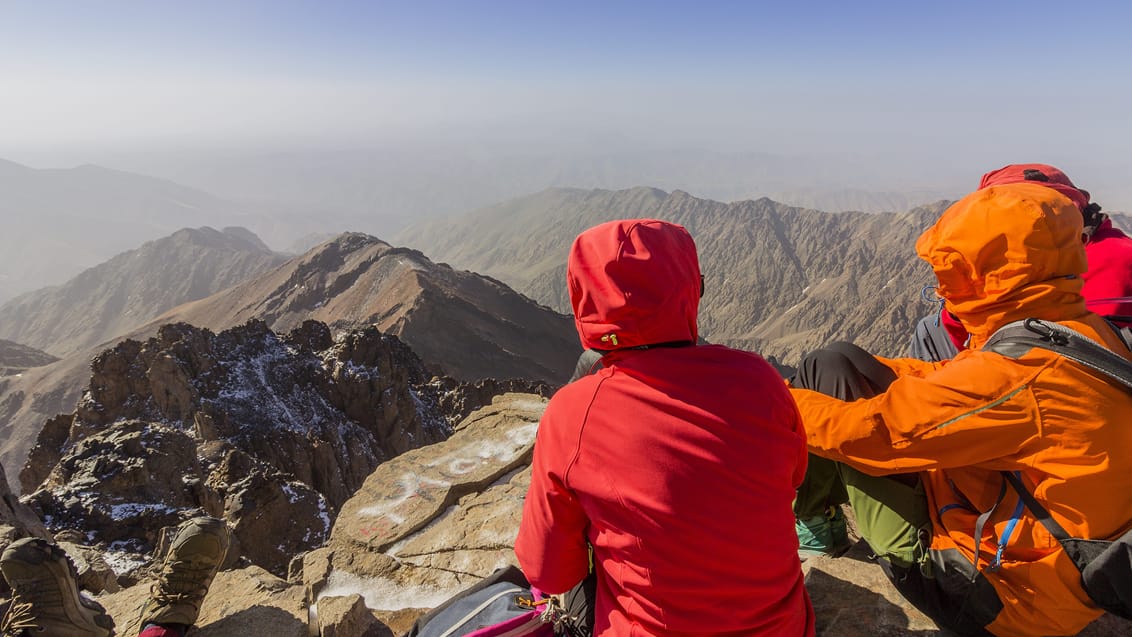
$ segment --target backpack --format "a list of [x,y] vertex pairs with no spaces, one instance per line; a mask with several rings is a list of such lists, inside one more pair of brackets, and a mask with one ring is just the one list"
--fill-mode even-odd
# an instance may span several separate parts
[[521,571],[512,565],[499,569],[482,581],[463,591],[417,620],[405,637],[553,637],[556,633],[555,624],[561,620],[557,606],[551,599],[532,589]]
[[[1081,574],[1081,586],[1097,606],[1113,614],[1132,620],[1132,528],[1114,540],[1073,538],[1055,520],[1024,484],[1019,473],[1003,471],[1005,483],[999,502],[1005,492],[1005,484],[1009,484],[1034,516],[1061,545]],[[1015,358],[1035,347],[1049,350],[1104,374],[1132,393],[1132,363],[1092,340],[1062,325],[1032,318],[1006,325],[995,332],[982,349]],[[1131,350],[1132,348],[1132,329],[1112,327]]]

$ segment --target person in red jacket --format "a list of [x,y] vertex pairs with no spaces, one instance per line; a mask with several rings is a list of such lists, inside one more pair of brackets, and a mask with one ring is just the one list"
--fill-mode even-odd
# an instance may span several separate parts
[[758,355],[717,345],[698,345],[697,316],[702,280],[694,241],[684,228],[661,220],[610,221],[579,234],[569,254],[567,280],[577,328],[583,347],[605,351],[598,369],[556,392],[541,420],[535,447],[531,481],[514,550],[531,585],[549,593],[564,593],[588,576],[591,560],[597,577],[594,635],[736,635],[813,636],[814,618],[800,568],[791,502],[806,470],[805,436],[796,407],[778,373]]
[[[1098,204],[1091,202],[1089,192],[1078,188],[1065,173],[1053,166],[1044,164],[1012,164],[982,175],[978,189],[1023,182],[1036,183],[1052,189],[1068,198],[1081,211],[1084,222],[1084,239],[1088,270],[1080,276],[1083,282],[1082,293],[1089,311],[1107,318],[1119,326],[1132,326],[1132,238],[1113,226],[1112,222]],[[966,348],[967,331],[955,316],[941,308],[938,314],[934,313],[920,320],[912,344],[912,355],[927,361],[947,360]]]

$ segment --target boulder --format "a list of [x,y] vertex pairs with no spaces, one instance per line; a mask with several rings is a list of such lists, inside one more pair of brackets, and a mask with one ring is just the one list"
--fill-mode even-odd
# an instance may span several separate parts
[[[196,626],[192,633],[196,637],[229,637],[233,635],[270,635],[274,637],[308,637],[307,610],[302,586],[289,583],[256,566],[222,571],[215,578],[204,601]],[[140,610],[148,599],[151,582],[147,580],[116,593],[96,596],[116,622],[116,634],[126,636],[137,635],[140,631]]]
[[304,581],[310,595],[319,605],[323,599],[358,593],[385,624],[395,631],[405,631],[419,615],[503,565],[514,563],[512,546],[529,477],[528,467],[537,425],[547,399],[534,394],[505,394],[460,422],[449,440],[408,452],[380,466],[342,508],[326,548],[308,554],[304,560]]

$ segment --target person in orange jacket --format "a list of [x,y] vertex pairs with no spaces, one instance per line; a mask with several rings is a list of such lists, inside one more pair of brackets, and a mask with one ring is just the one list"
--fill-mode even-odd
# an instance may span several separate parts
[[[1098,204],[1091,202],[1089,192],[1079,188],[1058,168],[1045,164],[1011,164],[985,174],[981,178],[979,188],[1022,182],[1039,184],[1057,191],[1073,201],[1083,215],[1085,251],[1089,267],[1081,276],[1083,281],[1082,292],[1089,310],[1105,317],[1119,326],[1132,326],[1132,239],[1114,225]],[[950,358],[964,348],[968,335],[961,322],[949,312],[941,308],[920,320],[912,341],[911,356],[925,360],[937,361]]]
[[[1024,182],[982,188],[957,202],[916,241],[918,255],[932,265],[945,306],[970,334],[969,348],[943,363],[873,357],[845,343],[806,356],[791,389],[802,415],[809,448],[814,457],[795,508],[800,517],[821,512],[798,510],[822,502],[823,493],[844,489],[857,517],[859,529],[897,589],[940,625],[965,635],[1074,635],[1101,614],[1080,586],[1080,574],[1060,545],[1005,486],[1002,471],[1016,472],[1055,519],[1074,537],[1112,539],[1132,524],[1132,395],[1109,379],[1050,351],[1035,348],[1016,359],[981,349],[996,329],[1027,317],[1058,322],[1132,361],[1132,355],[1112,328],[1087,308],[1080,291],[1086,266],[1080,209],[1069,198],[1046,185]],[[981,514],[989,511],[985,526],[977,524]]]

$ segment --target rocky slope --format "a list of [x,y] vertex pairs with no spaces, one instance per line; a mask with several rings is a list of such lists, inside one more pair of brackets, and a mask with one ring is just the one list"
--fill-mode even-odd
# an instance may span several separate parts
[[90,384],[74,414],[50,420],[20,475],[29,502],[53,530],[78,529],[89,539],[128,553],[145,552],[153,546],[160,528],[174,522],[185,509],[200,509],[231,520],[243,557],[274,572],[286,572],[288,556],[321,544],[338,509],[378,464],[411,448],[446,438],[448,430],[436,387],[428,387],[424,366],[401,341],[373,330],[345,333],[335,340],[326,326],[311,320],[284,337],[276,334],[257,320],[218,334],[183,324],[168,325],[145,343],[127,340],[94,358]]
[[185,302],[201,299],[277,266],[285,257],[274,253],[253,234],[242,228],[225,228],[222,232],[204,226],[196,229],[182,229],[171,235],[145,244],[86,270],[64,284],[27,293],[0,305],[0,336],[63,356],[79,352],[126,333],[168,310]]
[[[394,247],[367,235],[345,234],[258,276],[209,297],[182,305],[120,337],[147,340],[164,324],[181,321],[219,331],[259,318],[278,331],[291,331],[310,318],[326,322],[337,331],[373,326],[411,345],[433,373],[442,371],[466,382],[491,378],[524,378],[558,385],[568,378],[580,349],[570,320],[519,295],[497,281],[430,262],[417,251]],[[0,383],[0,461],[7,465],[11,481],[45,422],[56,414],[71,412],[90,376],[89,360],[117,339]]]
[[8,340],[0,339],[0,377],[19,374],[31,368],[44,366],[56,362],[57,358],[45,352]]
[[486,381],[468,384],[433,377],[406,344],[371,327],[333,336],[325,324],[309,320],[287,335],[275,334],[262,321],[253,321],[217,334],[185,324],[166,324],[148,341],[124,341],[93,359],[90,384],[74,412],[48,420],[19,477],[28,502],[55,532],[72,529],[113,555],[117,564],[127,564],[152,550],[161,528],[198,509],[230,520],[237,542],[236,557],[283,576],[292,557],[321,544],[340,508],[379,464],[448,436],[451,422],[489,402],[497,392],[512,389],[550,393],[545,383]]
[[399,235],[399,240],[422,249],[432,257],[500,279],[534,299],[562,311],[568,310],[564,276],[566,256],[574,236],[585,228],[614,218],[657,217],[685,225],[697,241],[706,284],[701,313],[701,334],[710,341],[756,350],[792,363],[806,351],[836,339],[851,340],[884,355],[904,354],[914,322],[930,309],[920,299],[921,287],[933,280],[930,269],[913,255],[914,239],[943,212],[945,202],[903,213],[827,213],[790,207],[765,199],[727,204],[654,189],[636,188],[622,191],[556,189],[491,207],[461,218],[423,225]]
[[485,378],[530,378],[558,384],[568,379],[580,350],[571,320],[519,295],[496,280],[435,263],[416,250],[396,247],[365,234],[346,233],[264,274],[211,297],[176,308],[155,320],[154,324],[178,320],[219,330],[257,317],[276,330],[288,331],[308,319],[321,320],[337,330],[372,325],[407,342],[429,367],[462,380]]

